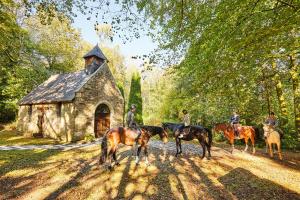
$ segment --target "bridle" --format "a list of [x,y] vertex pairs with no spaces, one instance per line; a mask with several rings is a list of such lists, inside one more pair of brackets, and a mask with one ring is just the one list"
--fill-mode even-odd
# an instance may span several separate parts
[[266,127],[266,131],[264,128],[264,135],[267,139],[269,137],[272,130],[271,131],[272,128],[268,125],[263,125]]

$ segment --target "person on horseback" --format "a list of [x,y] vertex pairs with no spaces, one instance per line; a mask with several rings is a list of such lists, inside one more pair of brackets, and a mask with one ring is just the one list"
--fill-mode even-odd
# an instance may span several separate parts
[[233,114],[230,119],[230,123],[234,130],[234,133],[237,138],[239,135],[238,129],[239,125],[240,117],[237,113],[238,112],[234,111]]
[[138,135],[135,139],[135,142],[138,143],[138,139],[139,139],[141,135],[141,131],[138,126],[135,120],[135,116],[134,114],[136,111],[136,106],[133,104],[132,104],[128,113],[127,114],[127,118],[126,123],[127,121],[127,127],[133,129],[137,131]]
[[184,110],[182,111],[184,115],[183,118],[183,124],[179,129],[180,135],[177,137],[181,138],[185,137],[183,136],[189,133],[188,132],[184,132],[184,128],[190,126],[190,117],[187,110]]
[[274,112],[271,112],[267,118],[266,117],[265,124],[270,125],[273,129],[279,133],[281,138],[282,138],[284,133],[283,132],[279,127],[279,122],[277,118],[276,117]]

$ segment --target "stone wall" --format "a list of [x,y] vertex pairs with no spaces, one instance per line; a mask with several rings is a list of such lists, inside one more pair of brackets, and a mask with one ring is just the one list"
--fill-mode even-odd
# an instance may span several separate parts
[[58,111],[59,107],[58,104],[32,105],[32,109],[31,116],[29,112],[30,105],[21,105],[19,108],[18,121],[17,125],[17,129],[26,135],[31,137],[33,133],[38,133],[39,129],[37,124],[38,122],[38,116],[42,114],[41,108],[45,109],[44,110],[44,114],[43,133],[45,137],[50,137],[56,139],[67,141],[71,141],[72,137],[72,130],[74,130],[74,114],[73,116],[74,109],[72,103],[61,103],[61,109],[60,116]]
[[90,80],[77,92],[74,100],[75,114],[75,138],[79,139],[83,138],[86,134],[94,134],[94,123],[95,111],[98,105],[104,103],[109,107],[111,115],[110,116],[111,127],[123,126],[123,110],[124,100],[119,90],[116,85],[114,78],[106,63],[98,69]]
[[124,100],[107,65],[108,64],[103,64],[81,88],[80,90],[76,92],[73,102],[67,103],[62,103],[60,115],[58,115],[58,104],[54,104],[32,105],[32,112],[30,117],[29,112],[30,105],[22,105],[19,107],[18,122],[18,130],[24,132],[24,134],[31,135],[39,132],[38,124],[38,116],[41,115],[41,108],[44,107],[45,111],[43,128],[45,136],[57,139],[69,141],[83,139],[86,134],[94,134],[94,129],[95,111],[98,105],[105,104],[110,108],[110,126],[113,127],[123,126],[123,110]]

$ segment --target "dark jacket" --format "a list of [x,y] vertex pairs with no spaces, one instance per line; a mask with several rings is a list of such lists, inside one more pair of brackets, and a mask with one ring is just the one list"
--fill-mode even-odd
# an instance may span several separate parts
[[275,118],[268,117],[265,122],[267,124],[275,127],[278,126],[278,120]]
[[126,123],[127,121],[127,126],[130,128],[136,128],[137,126],[137,125],[134,119],[134,113],[131,111],[130,110],[127,114],[127,118]]

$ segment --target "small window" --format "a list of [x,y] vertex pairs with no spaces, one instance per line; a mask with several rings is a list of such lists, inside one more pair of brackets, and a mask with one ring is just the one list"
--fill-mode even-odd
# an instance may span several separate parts
[[31,121],[32,115],[32,105],[29,105],[28,110],[29,121]]
[[57,105],[57,110],[56,108],[57,113],[57,117],[61,117],[62,104],[60,101]]

